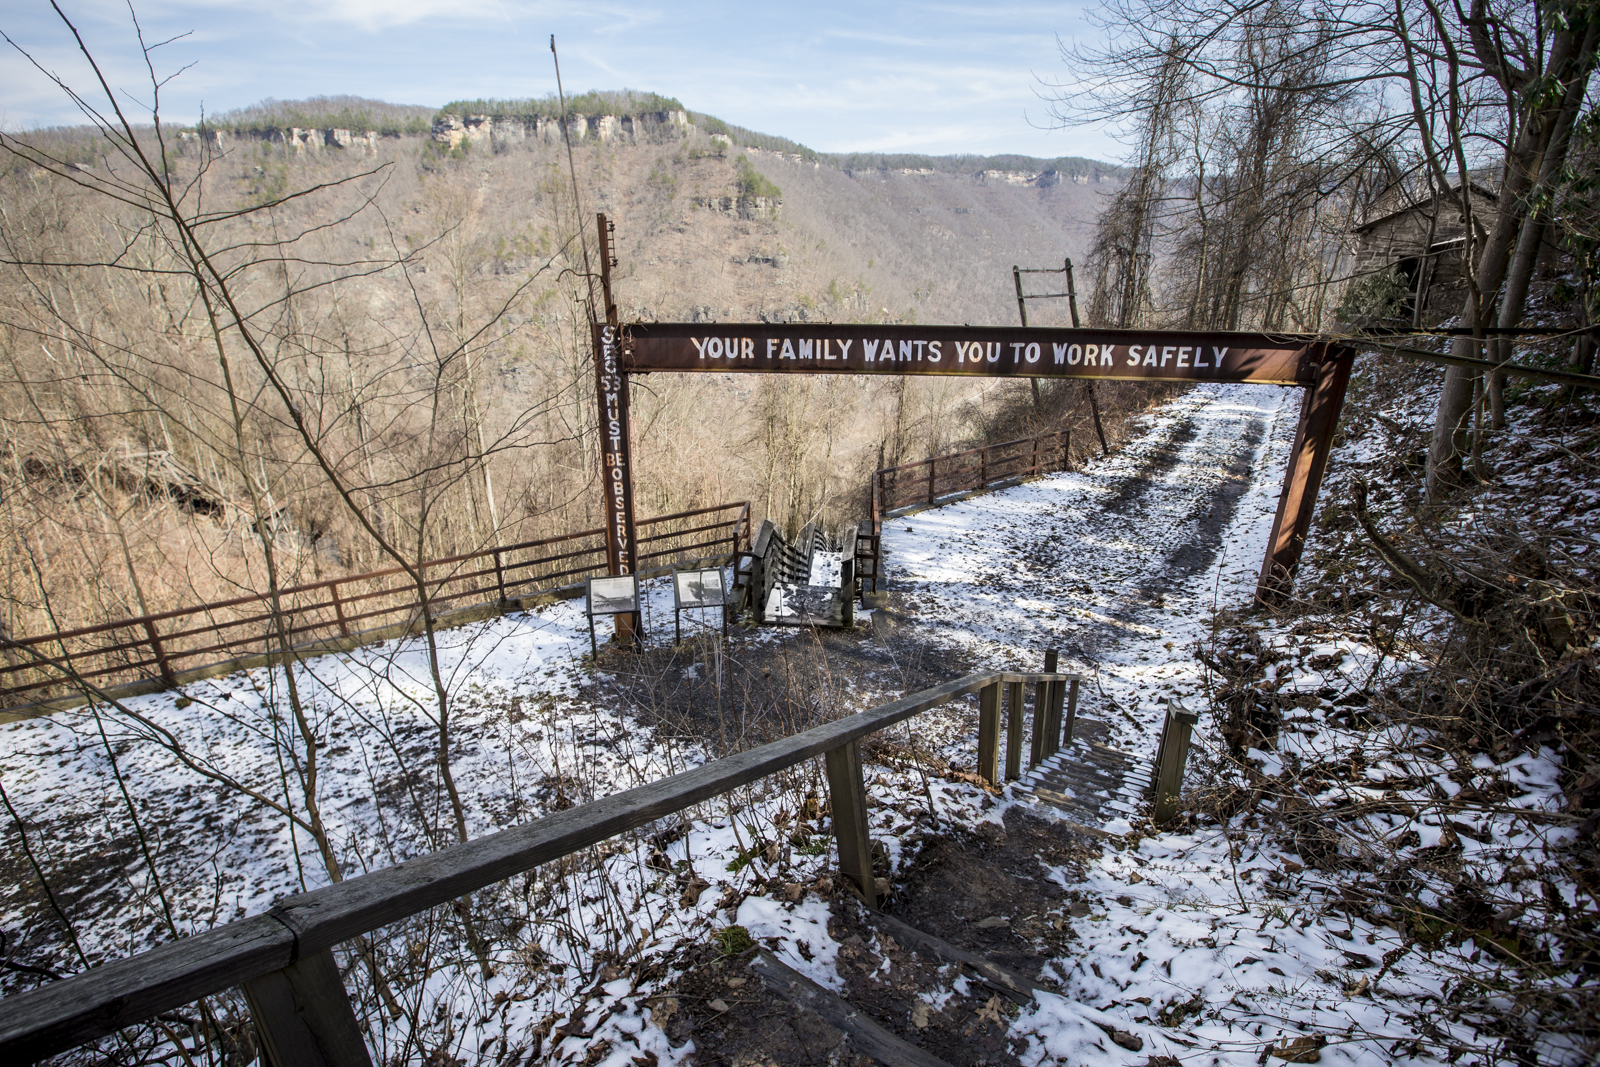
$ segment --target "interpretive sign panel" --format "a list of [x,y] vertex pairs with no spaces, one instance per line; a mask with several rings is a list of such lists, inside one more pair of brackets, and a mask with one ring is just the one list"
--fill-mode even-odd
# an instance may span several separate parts
[[673,574],[677,608],[684,609],[720,607],[727,604],[722,572],[719,568],[703,570],[677,571]]
[[610,577],[592,578],[588,579],[588,612],[591,616],[630,613],[639,611],[637,575],[624,575]]
[[648,323],[623,326],[621,367],[625,372],[688,371],[784,373],[914,374],[1239,382],[1308,385],[1316,379],[1325,346],[1306,336],[1250,333],[849,324],[684,324]]

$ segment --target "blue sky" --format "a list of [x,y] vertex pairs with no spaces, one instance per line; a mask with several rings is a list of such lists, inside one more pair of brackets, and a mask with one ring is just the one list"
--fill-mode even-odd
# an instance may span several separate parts
[[[1118,158],[1119,145],[1098,128],[1056,129],[1041,80],[1070,81],[1057,41],[1096,40],[1102,35],[1085,17],[1093,4],[932,3],[692,4],[470,0],[154,0],[135,5],[148,41],[191,35],[156,52],[159,74],[193,64],[163,90],[163,113],[179,121],[272,98],[342,93],[435,106],[455,98],[544,96],[556,88],[547,41],[556,34],[566,90],[630,88],[657,91],[741,126],[789,137],[822,151],[867,150]],[[125,4],[112,0],[58,0],[107,70],[110,82],[131,100],[149,101],[150,91]],[[82,121],[60,92],[9,47],[0,59],[0,123],[12,130]],[[46,1],[7,0],[0,29],[70,83],[82,84],[87,75],[73,42]]]

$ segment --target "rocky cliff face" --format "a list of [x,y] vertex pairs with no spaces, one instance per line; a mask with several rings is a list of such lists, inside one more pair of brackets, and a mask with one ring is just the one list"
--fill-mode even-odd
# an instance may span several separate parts
[[[555,145],[564,139],[560,118],[539,116],[467,115],[443,115],[436,120],[432,129],[432,139],[453,148],[463,144],[488,144],[533,141]],[[688,135],[694,128],[683,110],[628,115],[569,115],[567,121],[567,132],[575,143],[589,141],[634,144],[673,139]]]
[[[373,131],[363,132],[334,128],[315,129],[288,127],[238,131],[208,129],[202,130],[199,135],[214,149],[225,152],[241,141],[264,141],[285,146],[299,152],[314,152],[329,148],[361,151],[375,155],[380,135]],[[186,139],[196,137],[195,133],[185,133],[180,136]]]

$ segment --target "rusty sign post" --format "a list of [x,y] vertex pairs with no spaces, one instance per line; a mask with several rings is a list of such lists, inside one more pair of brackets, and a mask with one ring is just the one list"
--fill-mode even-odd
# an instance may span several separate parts
[[[604,301],[603,318],[592,323],[595,358],[596,392],[600,417],[600,446],[608,569],[612,575],[632,575],[637,571],[637,541],[634,511],[630,439],[628,378],[620,362],[621,352],[618,312],[612,294],[610,273],[613,262],[610,225],[604,214],[597,215],[602,292]],[[632,647],[640,622],[637,612],[614,615],[616,642],[623,647]]]

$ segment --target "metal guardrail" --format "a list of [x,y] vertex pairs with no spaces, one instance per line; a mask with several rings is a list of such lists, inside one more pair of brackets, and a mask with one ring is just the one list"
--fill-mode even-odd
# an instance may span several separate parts
[[[400,566],[289,587],[272,595],[260,593],[6,642],[0,669],[0,710],[82,703],[84,690],[123,696],[169,688],[183,682],[257,665],[282,656],[283,638],[296,656],[343,650],[421,629],[424,610],[436,623],[457,624],[513,610],[542,595],[552,595],[606,569],[604,530],[592,529],[423,562],[424,596]],[[640,572],[647,573],[669,561],[731,557],[749,542],[749,502],[736,502],[639,521]],[[708,520],[680,529],[675,526],[700,518]]]
[[1044,673],[994,672],[971,675],[646,785],[332,885],[282,899],[268,911],[125,958],[0,1001],[0,1063],[30,1063],[235,986],[243,986],[261,1042],[276,1067],[370,1067],[371,1062],[334,957],[333,947],[816,757],[824,756],[841,871],[870,906],[877,906],[859,742],[872,734],[962,696],[979,693],[978,772],[990,784],[999,784],[1002,723],[1005,727],[1007,777],[1020,776],[1026,728],[1024,687],[1034,686],[1030,764],[1055,753],[1073,728],[1079,677],[1055,672],[1056,654],[1049,652]]
[[956,493],[982,489],[993,484],[1031,477],[1069,466],[1070,431],[1062,430],[1027,438],[1006,441],[910,463],[876,470],[872,475],[870,530],[859,535],[857,550],[857,575],[863,583],[863,591],[878,592],[880,569],[882,520],[903,507],[934,504],[938,499]]

